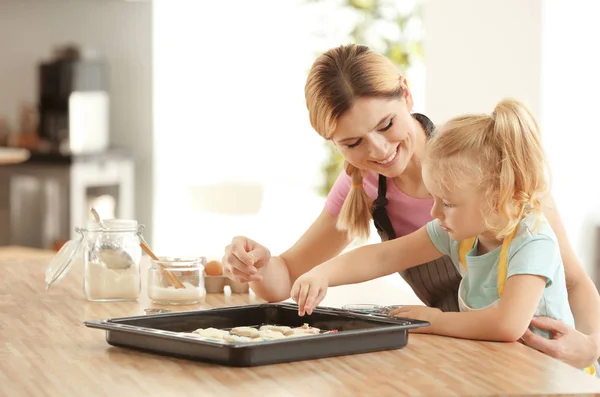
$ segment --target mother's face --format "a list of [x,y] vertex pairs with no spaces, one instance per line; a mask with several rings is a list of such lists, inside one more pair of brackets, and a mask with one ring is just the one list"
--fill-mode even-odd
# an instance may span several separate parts
[[348,162],[359,169],[371,171],[381,174],[387,177],[396,177],[403,173],[415,151],[417,134],[420,133],[418,123],[411,115],[412,102],[408,94],[406,98],[398,99],[372,98],[359,98],[351,108],[339,118],[336,128],[331,139]]

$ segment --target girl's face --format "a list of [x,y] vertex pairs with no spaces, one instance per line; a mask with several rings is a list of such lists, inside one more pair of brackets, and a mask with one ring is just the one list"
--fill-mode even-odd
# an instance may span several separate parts
[[443,229],[447,232],[453,240],[461,240],[487,234],[487,230],[485,224],[485,214],[490,212],[485,195],[479,190],[467,187],[450,191],[441,190],[436,181],[435,176],[430,173],[428,167],[425,165],[422,172],[424,184],[434,199],[434,204],[431,211],[431,215],[439,221]]
[[407,89],[407,95],[401,99],[361,98],[357,99],[353,107],[341,116],[332,137],[332,141],[349,163],[359,169],[378,173],[387,177],[396,177],[403,173],[415,152],[417,140],[417,134],[422,133],[419,123],[411,116],[412,100]]

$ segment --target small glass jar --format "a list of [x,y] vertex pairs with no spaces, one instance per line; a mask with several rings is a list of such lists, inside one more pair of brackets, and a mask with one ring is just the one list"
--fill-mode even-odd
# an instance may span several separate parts
[[201,257],[179,258],[163,257],[159,257],[158,260],[151,260],[151,266],[148,272],[148,297],[156,304],[181,305],[188,305],[198,303],[202,301],[206,294],[204,282],[204,268],[206,264],[206,257]]
[[82,260],[84,265],[83,289],[86,300],[100,302],[125,301],[134,301],[138,299],[141,289],[140,264],[142,256],[142,250],[141,246],[143,225],[138,225],[137,221],[124,219],[108,219],[102,221],[102,226],[97,221],[89,221],[86,229],[75,228],[76,232],[80,234],[82,238],[69,240],[57,253],[46,270],[46,290],[63,278],[73,264]]

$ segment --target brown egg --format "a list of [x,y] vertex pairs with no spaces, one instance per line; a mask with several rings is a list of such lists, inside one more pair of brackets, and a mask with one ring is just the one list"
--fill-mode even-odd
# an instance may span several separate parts
[[216,260],[212,260],[207,263],[205,267],[205,271],[207,275],[212,276],[218,276],[222,275],[223,271],[222,263]]

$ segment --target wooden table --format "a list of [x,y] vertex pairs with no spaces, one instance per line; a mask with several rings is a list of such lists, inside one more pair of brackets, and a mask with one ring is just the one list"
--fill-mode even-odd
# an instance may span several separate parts
[[[29,249],[0,247],[0,395],[5,396],[248,396],[303,396],[313,394],[320,396],[411,395],[449,396],[468,395],[543,395],[600,393],[600,380],[518,343],[496,343],[469,341],[435,336],[410,334],[408,347],[398,350],[249,368],[233,368],[167,357],[109,346],[106,342],[104,331],[87,328],[81,323],[85,320],[117,317],[142,314],[144,308],[152,307],[145,295],[145,285],[139,303],[91,303],[82,298],[81,267],[74,267],[66,277],[48,291],[44,292],[44,271],[53,253]],[[210,294],[203,304],[177,308],[184,310],[255,303],[256,299],[248,295]],[[373,302],[390,301],[401,304],[396,298],[398,291],[378,279],[361,286],[372,288]],[[330,306],[340,306],[347,302],[342,289],[332,288],[326,302]],[[348,286],[345,291],[360,286]]]

